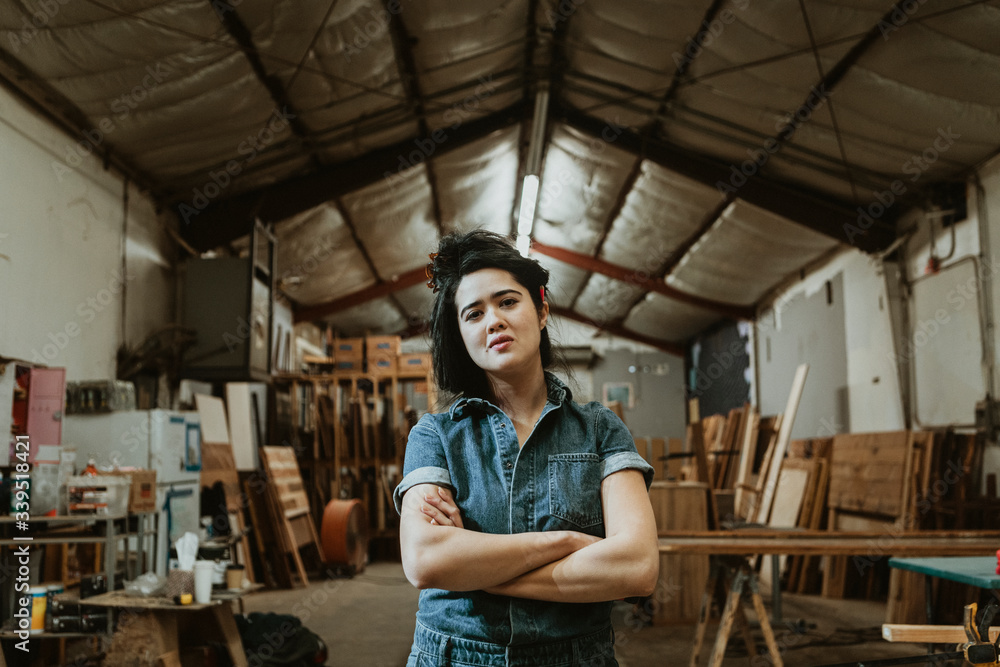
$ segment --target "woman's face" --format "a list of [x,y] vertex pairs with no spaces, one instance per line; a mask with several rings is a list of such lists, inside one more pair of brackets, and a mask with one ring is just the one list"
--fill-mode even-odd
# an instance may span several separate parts
[[473,361],[488,374],[502,375],[506,372],[520,370],[533,363],[539,363],[539,348],[541,332],[547,322],[548,304],[544,303],[540,314],[536,309],[528,290],[504,269],[487,268],[468,274],[461,279],[455,294],[455,299],[461,334],[467,350]]

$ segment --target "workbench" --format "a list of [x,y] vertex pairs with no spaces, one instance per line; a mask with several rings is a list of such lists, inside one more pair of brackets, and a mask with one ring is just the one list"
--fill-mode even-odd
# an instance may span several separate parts
[[706,631],[717,581],[722,576],[727,592],[727,599],[709,661],[710,667],[720,667],[734,623],[739,625],[750,656],[757,652],[742,605],[743,592],[749,593],[773,666],[782,667],[783,662],[759,592],[757,576],[748,558],[763,555],[807,555],[846,556],[863,555],[870,560],[895,556],[982,556],[988,554],[995,556],[1000,539],[1000,531],[930,531],[910,532],[882,531],[848,532],[780,530],[748,528],[747,529],[693,532],[660,532],[659,537],[659,552],[671,554],[706,554],[712,556],[711,572],[704,592],[689,667],[697,667]]
[[[997,559],[995,554],[990,556],[909,557],[894,557],[889,559],[889,567],[924,574],[926,614],[926,622],[933,625],[935,616],[934,610],[932,577],[968,584],[995,592],[1000,590],[1000,575],[996,575]],[[1000,541],[994,545],[1000,545]]]
[[[185,627],[200,630],[202,635],[207,631],[207,637],[226,646],[234,667],[248,667],[247,659],[233,614],[232,603],[240,600],[242,593],[224,592],[214,593],[211,602],[204,604],[195,603],[180,605],[167,598],[161,597],[147,598],[127,595],[122,591],[114,591],[81,600],[81,604],[117,609],[120,616],[124,612],[147,618],[155,629],[154,638],[161,655],[179,654],[180,646],[179,637],[181,633],[186,637],[185,646],[191,645],[190,635],[183,631]],[[164,664],[174,664],[165,659]],[[178,656],[176,664],[180,664]]]

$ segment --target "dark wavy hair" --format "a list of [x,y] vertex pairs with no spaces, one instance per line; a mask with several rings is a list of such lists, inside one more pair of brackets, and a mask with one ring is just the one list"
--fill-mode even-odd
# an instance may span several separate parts
[[[475,364],[466,348],[460,332],[455,295],[458,285],[464,276],[482,269],[493,268],[507,271],[526,289],[538,311],[543,307],[540,288],[548,285],[549,272],[536,261],[522,256],[509,237],[485,230],[475,230],[465,233],[453,233],[441,238],[437,255],[433,260],[431,281],[437,292],[431,318],[431,332],[432,354],[435,377],[438,387],[445,395],[442,402],[461,396],[492,399],[492,393],[485,371]],[[541,331],[540,354],[543,368],[552,367],[554,359],[547,326]]]

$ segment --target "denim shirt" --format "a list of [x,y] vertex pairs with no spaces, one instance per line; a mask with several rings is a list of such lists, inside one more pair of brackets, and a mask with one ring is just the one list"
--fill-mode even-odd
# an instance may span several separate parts
[[[492,403],[482,399],[460,398],[447,413],[425,414],[411,430],[405,454],[404,477],[394,492],[395,507],[400,512],[403,494],[415,484],[430,483],[451,488],[460,511],[465,529],[495,534],[569,530],[605,537],[600,491],[603,478],[624,469],[640,469],[649,488],[653,468],[637,453],[631,433],[615,414],[599,403],[575,404],[567,387],[556,376],[546,373],[548,398],[539,420],[521,448],[512,420]],[[417,620],[426,627],[448,635],[511,646],[566,639],[609,627],[612,601],[596,603],[560,603],[501,596],[480,591],[458,592],[427,588],[420,593]]]

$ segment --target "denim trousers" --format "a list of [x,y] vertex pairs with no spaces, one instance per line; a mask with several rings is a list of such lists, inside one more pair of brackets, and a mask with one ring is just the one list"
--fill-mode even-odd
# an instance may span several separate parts
[[451,636],[434,631],[417,622],[413,644],[406,667],[579,667],[619,667],[614,655],[614,634],[611,626],[601,631],[566,640],[512,647]]

